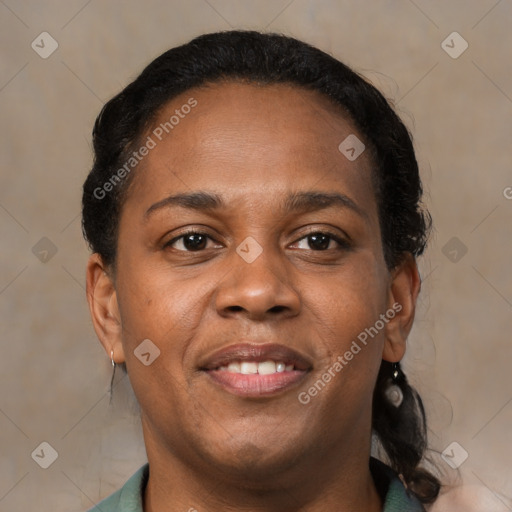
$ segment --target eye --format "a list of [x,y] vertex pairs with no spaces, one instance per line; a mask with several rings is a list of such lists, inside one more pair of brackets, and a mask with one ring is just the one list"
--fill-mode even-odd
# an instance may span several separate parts
[[[349,249],[351,245],[345,240],[334,233],[323,231],[316,231],[310,233],[294,243],[307,245],[297,248],[318,251]],[[164,248],[170,247],[180,252],[199,252],[208,248],[208,240],[216,241],[206,233],[192,230],[184,233],[174,238],[165,244]],[[332,243],[334,241],[334,248]]]
[[207,248],[207,240],[209,239],[213,241],[213,239],[205,233],[197,231],[189,231],[184,233],[179,236],[174,238],[165,244],[164,248],[171,247],[179,251],[184,252],[197,252]]
[[[298,247],[302,249],[308,249],[316,251],[323,251],[331,249],[348,249],[351,245],[345,240],[344,240],[336,234],[324,231],[316,231],[310,233],[296,242],[294,243],[297,244],[304,243],[305,245],[309,245],[309,247]],[[330,242],[335,242],[339,247],[332,247]]]

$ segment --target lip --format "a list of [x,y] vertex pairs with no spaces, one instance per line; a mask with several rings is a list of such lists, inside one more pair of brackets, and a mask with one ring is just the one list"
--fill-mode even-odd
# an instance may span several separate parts
[[[267,397],[297,386],[312,369],[312,364],[308,358],[294,349],[280,344],[270,343],[259,344],[251,343],[239,343],[221,349],[206,358],[198,368],[229,393],[245,397]],[[295,366],[294,369],[268,375],[252,374],[248,375],[219,370],[220,366],[227,366],[230,362],[243,361],[265,362],[264,361],[272,360]]]
[[272,343],[257,344],[255,343],[240,343],[226,347],[215,352],[210,356],[201,364],[199,369],[204,370],[214,370],[220,367],[236,361],[248,361],[263,362],[268,360],[281,361],[288,365],[292,363],[297,370],[306,371],[312,368],[312,365],[308,358],[292,348],[280,344]]

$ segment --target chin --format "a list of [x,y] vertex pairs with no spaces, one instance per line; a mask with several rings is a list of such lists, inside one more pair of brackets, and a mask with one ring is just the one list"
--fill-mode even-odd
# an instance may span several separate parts
[[282,438],[278,441],[260,438],[259,441],[253,440],[231,440],[231,446],[227,446],[222,450],[203,454],[203,459],[209,459],[211,467],[215,467],[217,473],[222,473],[234,480],[239,482],[239,486],[246,488],[256,489],[261,485],[268,489],[268,484],[274,480],[274,475],[284,474],[296,466],[299,456],[296,446],[302,446],[302,443],[290,440],[285,447]]

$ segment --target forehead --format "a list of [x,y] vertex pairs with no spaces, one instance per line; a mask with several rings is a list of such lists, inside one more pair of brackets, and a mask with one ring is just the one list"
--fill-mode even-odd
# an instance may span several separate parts
[[[179,140],[186,139],[190,143],[198,140],[193,137],[195,132],[201,131],[201,145],[212,144],[212,148],[221,142],[223,146],[240,141],[248,142],[248,134],[252,133],[258,137],[255,143],[265,143],[268,149],[274,147],[284,149],[283,142],[298,143],[308,142],[310,150],[330,156],[337,155],[331,151],[338,148],[340,137],[357,131],[352,121],[342,108],[331,101],[321,93],[288,84],[260,84],[229,81],[209,84],[199,88],[192,89],[172,100],[161,108],[154,124],[156,129],[163,128],[162,138]],[[193,101],[198,103],[188,114],[181,113],[179,121],[175,114],[180,114],[181,110],[189,112],[186,104]],[[171,121],[178,123],[167,133],[169,125],[164,124],[174,117]]]
[[[371,188],[370,172],[371,162],[365,151],[355,161],[351,161],[339,149],[340,144],[349,137],[362,138],[354,124],[341,108],[320,93],[287,84],[262,85],[229,81],[210,84],[189,90],[163,105],[143,140],[152,140],[152,148],[137,167],[134,188],[146,195],[169,193],[176,189],[196,189],[201,186],[214,190],[254,187],[254,194],[268,191],[269,187],[288,189],[301,183],[312,186],[321,180],[328,189],[334,182],[344,184],[363,192]],[[170,190],[157,190],[161,186]]]

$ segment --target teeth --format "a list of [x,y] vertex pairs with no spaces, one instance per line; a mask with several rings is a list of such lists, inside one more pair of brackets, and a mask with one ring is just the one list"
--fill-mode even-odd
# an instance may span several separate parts
[[262,375],[266,375],[276,373],[276,363],[273,361],[266,361],[264,362],[260,362],[258,365],[258,373]]
[[254,374],[258,373],[258,363],[254,362],[252,362],[242,361],[240,367],[240,373],[245,374]]
[[227,366],[227,370],[231,372],[240,373],[241,369],[241,366],[239,362],[232,362]]
[[219,371],[228,371],[232,373],[238,373],[246,375],[253,374],[268,375],[276,373],[280,373],[286,371],[292,371],[294,368],[293,364],[287,365],[283,362],[277,362],[270,360],[262,362],[254,362],[250,361],[232,362],[228,365],[224,365],[218,368]]
[[280,372],[278,373],[285,371],[285,364],[281,362],[277,363],[276,364],[276,372]]

